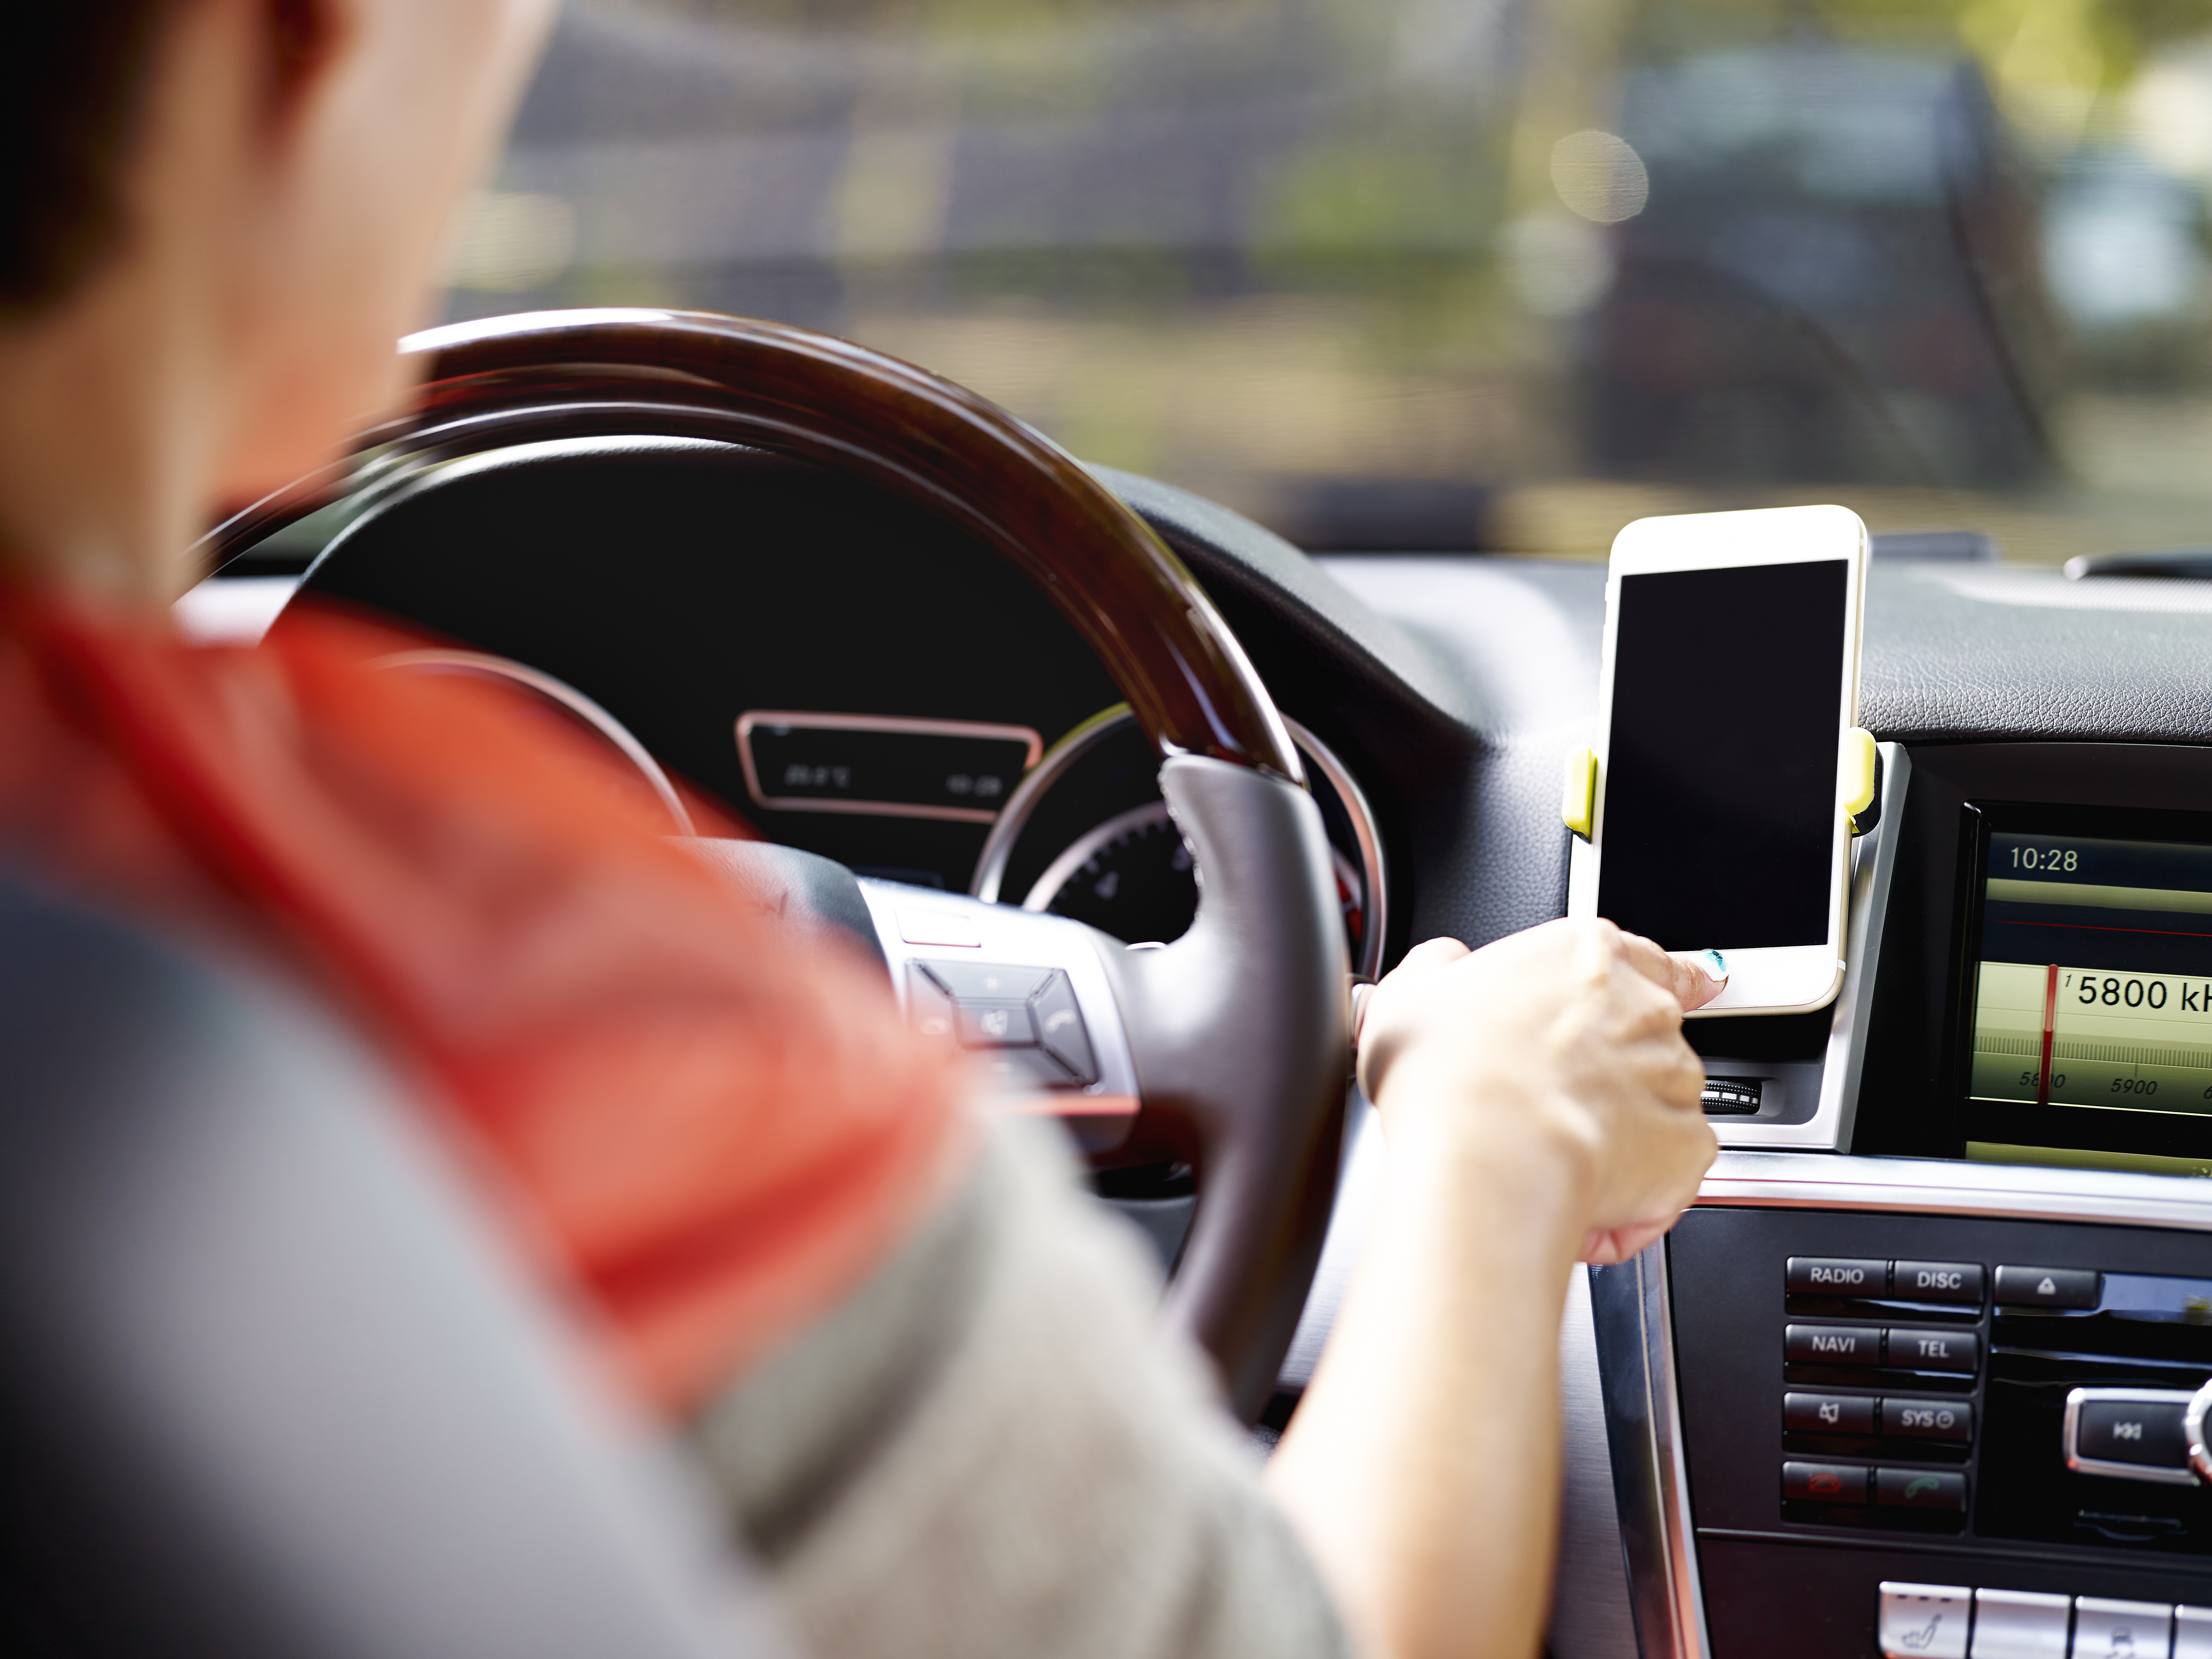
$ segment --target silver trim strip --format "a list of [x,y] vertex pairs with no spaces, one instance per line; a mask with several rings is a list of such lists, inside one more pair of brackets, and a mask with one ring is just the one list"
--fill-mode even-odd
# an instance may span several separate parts
[[[908,803],[768,795],[763,792],[749,741],[753,729],[763,726],[822,731],[848,731],[1017,741],[1025,744],[1024,779],[1038,764],[1042,739],[1035,729],[1020,726],[942,720],[780,710],[747,710],[735,721],[736,745],[749,796],[763,810],[897,817],[991,824],[997,823],[1007,808],[981,809]],[[1021,793],[1020,783],[1008,797],[1007,806]]]
[[2102,1402],[2170,1405],[2179,1403],[2188,1410],[2196,1397],[2187,1391],[2118,1388],[2075,1388],[2069,1391],[2064,1407],[2062,1443],[2067,1468],[2075,1472],[2150,1483],[2195,1486],[2199,1480],[2190,1466],[2168,1468],[2086,1456],[2077,1451],[2077,1433],[2081,1409],[2085,1404]]
[[1700,1185],[1698,1204],[1955,1214],[2010,1218],[2105,1222],[2212,1232],[2212,1181],[2201,1177],[1937,1160],[1723,1150]]
[[1285,723],[1296,744],[1335,793],[1351,823],[1358,854],[1364,910],[1359,959],[1352,965],[1355,979],[1378,979],[1387,935],[1387,888],[1381,836],[1370,805],[1354,776],[1334,753],[1304,725],[1285,715]]
[[1705,1659],[1711,1650],[1692,1523],[1671,1336],[1671,1304],[1662,1240],[1627,1263],[1589,1269],[1595,1334],[1605,1387],[1607,1426],[1630,1595],[1642,1659]]
[[619,752],[647,783],[683,837],[696,836],[695,825],[667,774],[641,743],[604,707],[565,682],[510,659],[489,653],[439,647],[404,651],[375,659],[373,665],[381,669],[456,672],[477,676],[514,684],[550,701],[586,725]]

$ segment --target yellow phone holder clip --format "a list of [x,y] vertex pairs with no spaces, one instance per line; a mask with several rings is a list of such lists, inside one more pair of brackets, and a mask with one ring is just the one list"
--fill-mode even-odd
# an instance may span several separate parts
[[[1853,727],[1844,732],[1840,757],[1838,794],[1845,817],[1855,821],[1866,813],[1875,802],[1878,775],[1878,753],[1875,736],[1866,729]],[[1853,834],[1860,833],[1855,822]]]
[[1597,763],[1594,750],[1585,745],[1567,756],[1562,802],[1562,817],[1568,830],[1587,842],[1592,835],[1597,776]]
[[[1838,794],[1844,815],[1854,821],[1864,815],[1875,802],[1878,775],[1878,757],[1875,739],[1870,732],[1856,726],[1844,732],[1840,752]],[[1594,750],[1586,746],[1575,750],[1566,757],[1560,815],[1567,830],[1587,842],[1592,835],[1597,781],[1597,763]]]

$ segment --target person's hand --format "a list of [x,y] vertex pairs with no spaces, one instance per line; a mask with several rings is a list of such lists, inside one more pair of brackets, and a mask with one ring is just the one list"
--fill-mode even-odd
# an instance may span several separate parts
[[1414,948],[1368,997],[1358,1038],[1358,1079],[1382,1113],[1389,1144],[1424,1149],[1419,1155],[1471,1158],[1563,1175],[1587,1261],[1620,1261],[1664,1233],[1692,1196],[1717,1145],[1699,1107],[1704,1068],[1680,1034],[1682,1012],[1710,1000],[1724,985],[1698,957],[1674,957],[1606,921],[1574,920],[1551,922],[1473,951],[1454,939],[1433,939]]

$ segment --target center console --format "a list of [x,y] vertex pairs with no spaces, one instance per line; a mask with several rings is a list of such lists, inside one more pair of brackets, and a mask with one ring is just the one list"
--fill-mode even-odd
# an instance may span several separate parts
[[1809,1103],[1792,1124],[1712,1106],[1727,1153],[1664,1246],[1591,1279],[1613,1466],[1639,1648],[1646,1657],[1951,1656],[1955,1659],[2212,1659],[2212,751],[2130,745],[2008,744],[1887,751],[1881,846],[1862,848],[1850,981],[1826,1023],[1709,1022],[1697,1035],[1709,1065]]

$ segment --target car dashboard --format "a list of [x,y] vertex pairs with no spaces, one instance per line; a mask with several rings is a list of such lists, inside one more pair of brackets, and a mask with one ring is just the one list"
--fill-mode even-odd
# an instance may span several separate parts
[[[1882,743],[1880,812],[1855,849],[1844,992],[1820,1014],[1692,1022],[1723,1152],[1692,1211],[1664,1244],[1576,1285],[1564,1331],[1568,1488],[1553,1654],[1612,1656],[2212,1655],[2212,1466],[2190,1462],[2212,1356],[2212,867],[2194,884],[2189,850],[2212,843],[2212,586],[1876,559],[1868,584],[1861,720]],[[335,538],[264,548],[187,597],[186,623],[251,635],[249,586],[281,599],[307,546],[316,591],[574,686],[641,742],[693,802],[906,892],[942,891],[939,915],[1051,910],[1141,945],[1188,927],[1200,883],[1113,682],[1052,603],[995,556],[912,506],[791,459],[685,441],[538,446],[447,467],[436,490],[396,497]],[[1594,728],[1604,568],[1499,556],[1309,556],[1227,511],[1143,477],[1101,472],[1193,570],[1291,722],[1330,836],[1352,963],[1371,978],[1416,940],[1443,933],[1478,945],[1564,913],[1570,838],[1558,815],[1560,763]],[[1353,1111],[1330,1237],[1280,1385],[1277,1422],[1311,1372],[1377,1189],[1380,1150],[1371,1112]],[[1188,1214],[1188,1171],[1156,1167],[1102,1182],[1172,1259]],[[1709,664],[1698,696],[1750,695]],[[1056,1087],[1114,1091],[1064,1062]]]

